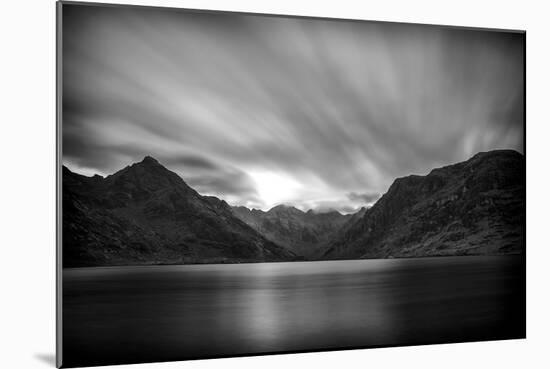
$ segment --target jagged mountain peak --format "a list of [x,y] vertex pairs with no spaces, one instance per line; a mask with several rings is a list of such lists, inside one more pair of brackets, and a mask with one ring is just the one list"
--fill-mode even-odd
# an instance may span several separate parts
[[143,164],[150,165],[160,165],[159,161],[151,156],[148,155],[144,157],[144,159],[139,163]]
[[107,177],[79,175],[63,165],[63,210],[67,259],[77,264],[84,260],[91,265],[114,265],[118,263],[169,262],[196,262],[207,259],[218,262],[252,260],[293,260],[298,254],[310,259],[359,258],[446,255],[519,253],[522,249],[524,202],[524,155],[512,150],[498,150],[476,154],[467,161],[434,169],[426,176],[413,175],[396,179],[385,194],[371,208],[362,208],[354,214],[343,215],[338,212],[303,211],[289,204],[279,204],[268,211],[230,206],[224,201],[212,196],[202,196],[185,183],[181,177],[150,156]]
[[140,162],[135,163],[105,178],[108,185],[129,190],[141,190],[151,192],[171,188],[178,188],[181,190],[195,192],[183,180],[179,175],[163,166],[163,165],[151,156],[147,156]]
[[280,212],[299,214],[303,214],[305,213],[301,210],[291,205],[284,204],[280,204],[278,205],[273,207],[266,213],[282,213]]
[[331,235],[343,225],[349,218],[337,212],[323,213],[318,213],[312,210],[305,212],[295,207],[286,204],[282,204],[274,207],[266,212],[259,210],[250,210],[245,207],[232,207],[233,211],[236,216],[274,242],[286,247],[294,252],[307,258],[313,257],[322,246],[330,239]]
[[326,209],[320,209],[322,210],[315,209],[311,209],[305,214],[320,216],[343,216],[343,214],[337,210],[333,208],[328,208]]
[[294,253],[266,239],[259,233],[236,217],[227,203],[213,196],[202,196],[189,186],[175,173],[170,171],[151,157],[146,157],[143,161],[127,167],[100,181],[73,174],[68,169],[63,172],[64,266],[136,264],[161,263],[231,262],[254,261],[283,261],[297,258]]
[[435,169],[425,176],[413,175],[396,179],[385,194],[356,222],[335,240],[324,256],[339,258],[407,256],[517,253],[522,249],[522,228],[524,205],[524,156],[514,150],[496,150],[477,154],[465,161]]

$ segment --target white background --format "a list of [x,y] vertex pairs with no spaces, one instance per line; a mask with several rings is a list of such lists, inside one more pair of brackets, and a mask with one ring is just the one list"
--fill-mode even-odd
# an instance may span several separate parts
[[[297,0],[121,1],[127,3],[196,8],[346,18],[521,29],[527,29],[527,99],[528,237],[528,339],[524,340],[349,351],[181,362],[135,366],[131,368],[169,368],[184,367],[192,369],[231,368],[247,369],[256,368],[306,367],[387,368],[487,368],[550,367],[549,314],[550,246],[547,240],[548,179],[549,137],[549,31],[548,12],[541,1],[390,1],[353,1],[341,0],[328,2]],[[55,77],[55,4],[53,0],[3,1],[1,8],[1,77],[0,140],[0,292],[0,368],[53,368],[55,345]]]

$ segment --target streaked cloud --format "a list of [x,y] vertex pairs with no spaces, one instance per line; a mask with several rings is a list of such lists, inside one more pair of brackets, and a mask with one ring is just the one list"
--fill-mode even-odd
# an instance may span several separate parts
[[176,172],[201,193],[219,196],[234,204],[265,208],[281,202],[302,207],[353,209],[366,204],[387,190],[394,178],[411,174],[426,174],[434,167],[465,160],[478,152],[507,147],[523,152],[523,36],[519,34],[373,22],[350,22],[213,13],[193,13],[151,9],[64,5],[63,71],[63,161],[78,172],[107,174],[150,155]]

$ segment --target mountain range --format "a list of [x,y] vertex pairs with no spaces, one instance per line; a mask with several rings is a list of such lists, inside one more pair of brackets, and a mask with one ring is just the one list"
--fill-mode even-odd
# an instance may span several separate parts
[[523,155],[511,150],[500,150],[479,153],[467,161],[433,170],[426,176],[413,175],[396,179],[387,192],[356,222],[334,239],[323,255],[324,259],[408,257],[428,256],[516,254],[524,251],[525,221],[525,163]]
[[105,265],[209,263],[267,261],[289,261],[299,258],[293,252],[268,240],[259,233],[234,216],[230,207],[225,201],[209,196],[202,196],[190,187],[176,174],[170,171],[149,156],[141,161],[104,178],[99,176],[87,177],[72,172],[63,166],[63,267]]
[[324,247],[328,246],[331,237],[351,219],[353,215],[343,215],[337,211],[317,212],[311,210],[304,212],[292,206],[284,205],[278,205],[266,212],[256,209],[249,209],[243,206],[233,208],[234,214],[240,219],[270,240],[293,251],[307,259],[314,259],[318,257]]
[[387,192],[370,209],[363,208],[354,214],[343,215],[336,211],[321,213],[310,210],[305,212],[291,206],[279,205],[267,211],[230,206],[224,201],[214,196],[203,196],[186,184],[180,176],[164,167],[155,159],[148,157],[109,176],[83,176],[63,167],[63,267],[116,265],[218,263],[433,256],[514,254],[523,252],[525,229],[525,156],[511,150],[497,150],[478,154],[467,161],[433,170],[426,176],[413,175],[396,179]]

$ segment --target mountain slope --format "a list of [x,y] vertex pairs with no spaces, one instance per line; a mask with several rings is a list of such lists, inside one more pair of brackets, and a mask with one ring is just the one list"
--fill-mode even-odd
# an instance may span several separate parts
[[323,213],[317,213],[312,211],[304,212],[292,206],[279,205],[266,212],[255,209],[251,210],[245,207],[234,207],[233,211],[236,216],[270,240],[291,250],[295,253],[309,259],[318,253],[320,249],[324,248],[334,233],[340,229],[351,217],[351,215],[343,215],[338,212],[334,211]]
[[164,263],[278,261],[295,259],[295,254],[268,240],[236,217],[227,203],[214,197],[201,196],[184,182],[178,175],[168,170],[151,157],[147,157],[142,161],[105,178],[99,176],[87,177],[76,174],[63,166],[63,252],[64,266],[147,264]]
[[387,192],[373,207],[367,210],[363,217],[334,240],[322,255],[322,259],[405,257],[445,255],[477,255],[523,253],[525,196],[524,157],[513,150],[498,150],[478,154],[467,161],[433,170],[426,176],[410,176],[396,179]]

